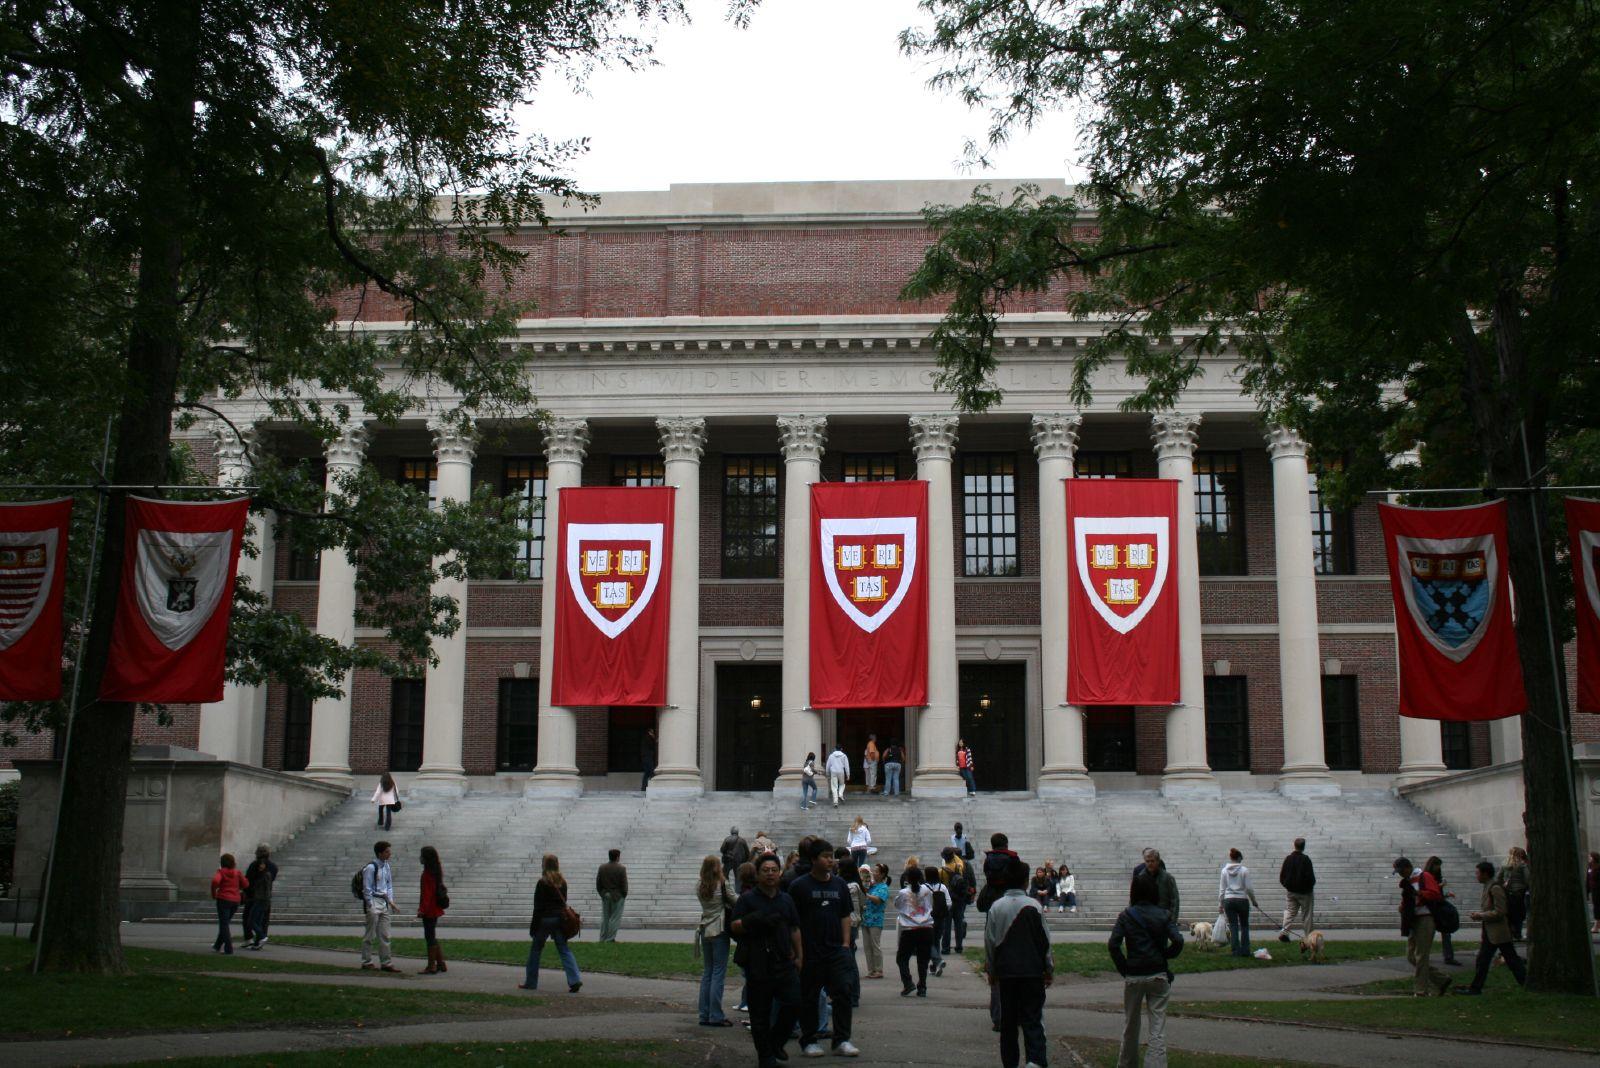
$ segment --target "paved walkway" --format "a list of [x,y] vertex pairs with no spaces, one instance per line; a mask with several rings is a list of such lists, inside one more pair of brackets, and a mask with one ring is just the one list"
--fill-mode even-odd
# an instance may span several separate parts
[[[693,1008],[697,986],[692,982],[589,974],[579,995],[568,995],[557,971],[545,971],[548,986],[527,1016],[343,1028],[260,1030],[4,1043],[0,1052],[8,1063],[44,1066],[106,1063],[188,1056],[245,1056],[275,1052],[439,1042],[593,1038],[599,1014],[607,1038],[682,1042],[681,1062],[718,1066],[747,1065],[753,1054],[744,1028],[715,1031],[695,1026]],[[865,982],[853,1037],[869,1063],[961,1066],[994,1063],[996,1047],[987,1019],[987,989],[965,961],[952,960],[944,977],[931,981],[928,999],[901,999],[894,979]],[[1175,1049],[1233,1053],[1275,1062],[1310,1063],[1364,1068],[1401,1058],[1418,1059],[1395,1035],[1177,1017],[1168,1023],[1169,1044]],[[1174,990],[1174,1000],[1330,997],[1326,989],[1405,974],[1404,962],[1382,961],[1363,964],[1215,973],[1182,977]],[[1065,976],[1048,994],[1046,1024],[1057,1065],[1070,1064],[1062,1037],[1079,1036],[1116,1040],[1121,1033],[1120,984]],[[398,988],[514,993],[520,968],[464,961],[452,964],[447,977],[394,976],[352,970],[350,976],[245,974],[249,980],[323,984],[346,982]],[[1424,1062],[1471,1068],[1563,1068],[1594,1064],[1594,1057],[1470,1041],[1428,1040]],[[127,945],[171,947],[190,942],[165,925],[131,925],[123,930]],[[352,964],[353,954],[272,944],[270,958],[322,964]]]

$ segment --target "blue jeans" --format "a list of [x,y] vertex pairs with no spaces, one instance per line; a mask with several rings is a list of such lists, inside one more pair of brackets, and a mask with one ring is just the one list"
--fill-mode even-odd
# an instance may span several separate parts
[[970,768],[959,769],[960,773],[966,784],[968,795],[976,794],[977,789],[973,772]]
[[699,1022],[717,1024],[726,1019],[722,1004],[729,952],[730,935],[726,933],[712,938],[702,940],[701,951],[703,966],[699,987],[698,1008]]
[[393,807],[389,805],[379,804],[377,810],[377,826],[387,830],[392,830],[392,817]]
[[802,796],[801,807],[805,808],[808,803],[815,803],[817,795],[817,787],[814,779],[808,779],[802,778]]
[[961,902],[953,906],[950,918],[950,926],[947,935],[953,933],[956,953],[961,953],[963,944],[967,936],[967,923],[965,917],[967,903]]
[[231,921],[240,903],[218,899],[215,901],[218,917],[218,934],[213,949],[219,949],[230,955],[233,951],[231,936]]
[[1250,957],[1249,914],[1249,899],[1229,898],[1224,900],[1223,905],[1229,928],[1229,938],[1232,955],[1239,957]]
[[902,763],[887,763],[883,765],[885,776],[885,795],[892,796],[901,794],[901,785]]
[[540,959],[546,940],[554,939],[569,987],[581,984],[581,976],[574,956],[562,931],[562,918],[558,915],[542,918],[535,929],[526,966],[525,987],[537,990]]

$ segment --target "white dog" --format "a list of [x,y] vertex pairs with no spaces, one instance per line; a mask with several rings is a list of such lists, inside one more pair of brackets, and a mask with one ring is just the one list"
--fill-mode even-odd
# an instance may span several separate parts
[[1208,922],[1196,922],[1191,929],[1191,934],[1197,946],[1204,948],[1213,945],[1213,924]]

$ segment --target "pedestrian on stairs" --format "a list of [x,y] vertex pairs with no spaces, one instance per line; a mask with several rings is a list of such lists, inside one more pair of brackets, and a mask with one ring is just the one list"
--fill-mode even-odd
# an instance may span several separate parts
[[436,848],[430,845],[421,847],[420,858],[422,869],[417,917],[422,921],[428,963],[421,974],[435,974],[448,972],[437,937],[437,924],[448,905],[448,899],[443,878],[442,865]]
[[1305,852],[1305,838],[1296,838],[1292,852],[1285,857],[1280,872],[1280,884],[1286,892],[1287,901],[1278,941],[1287,943],[1291,940],[1290,932],[1297,924],[1302,930],[1302,937],[1308,936],[1314,928],[1314,896],[1315,876],[1312,862]]
[[567,909],[568,885],[560,870],[558,857],[554,854],[545,854],[542,859],[542,874],[536,885],[530,931],[531,944],[525,970],[525,982],[518,989],[537,990],[541,956],[546,941],[554,939],[571,993],[579,993],[582,981],[576,960],[567,942],[564,917]]
[[814,752],[808,752],[800,770],[802,793],[802,799],[800,805],[802,810],[815,807],[817,795],[817,777],[819,773],[816,764],[816,756]]
[[377,827],[386,831],[392,830],[392,814],[401,807],[397,786],[391,774],[386,771],[382,775],[372,797],[372,803],[377,804]]
[[742,837],[737,826],[732,826],[727,837],[722,841],[719,851],[725,879],[732,879],[740,866],[752,857],[749,844]]
[[844,797],[847,782],[850,776],[850,764],[847,756],[837,742],[834,749],[828,756],[826,765],[833,807],[838,807]]
[[268,928],[270,919],[272,886],[278,874],[278,867],[270,860],[270,847],[264,843],[257,847],[254,860],[244,873],[248,884],[244,896],[244,932],[246,943],[245,948],[259,951],[268,940]]
[[905,760],[905,752],[898,739],[892,739],[888,748],[883,754],[883,768],[885,776],[884,796],[895,796],[901,793],[901,784],[903,768]]
[[956,762],[957,768],[966,785],[967,796],[976,796],[977,792],[974,775],[975,763],[972,750],[963,739],[958,739],[956,754]]
[[857,814],[848,833],[848,845],[852,860],[858,868],[867,865],[869,854],[874,851],[870,829],[865,818]]
[[608,852],[608,861],[598,867],[596,878],[596,889],[601,901],[602,914],[599,942],[616,942],[625,901],[629,891],[627,869],[620,863],[621,849],[612,848]]
[[866,789],[869,794],[877,792],[877,776],[880,760],[880,752],[876,742],[876,734],[869,734],[863,756],[863,766]]

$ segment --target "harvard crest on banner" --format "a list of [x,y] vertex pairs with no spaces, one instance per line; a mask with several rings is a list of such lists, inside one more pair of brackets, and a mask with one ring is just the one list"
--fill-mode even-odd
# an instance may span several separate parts
[[562,488],[558,510],[559,531],[552,704],[563,706],[654,706],[666,703],[666,688],[674,492],[671,487]]
[[63,602],[67,544],[72,505],[70,498],[46,502],[0,504],[0,700],[54,700],[62,696]]
[[99,694],[100,700],[163,703],[219,701],[223,696],[226,643],[238,559],[248,508],[248,498],[212,503],[177,502],[131,497],[127,499],[123,571],[110,651]]
[[1501,501],[1458,508],[1421,509],[1379,504],[1394,600],[1399,658],[1400,715],[1416,718],[1465,721],[1497,719],[1524,712],[1526,697],[1511,616],[1506,550],[1506,505]]
[[1600,715],[1600,501],[1570,497],[1564,500],[1573,570],[1576,634],[1577,694],[1576,711]]
[[919,481],[893,482],[819,483],[812,485],[813,558],[811,580],[810,703],[818,708],[919,706],[926,703],[928,638],[927,549],[927,483]]
[[[1068,556],[1068,703],[1080,705],[1153,705],[1177,703],[1180,693],[1175,545],[1177,482],[1170,479],[1070,479],[1066,481]],[[1062,651],[1046,650],[1044,655],[1061,655]]]

